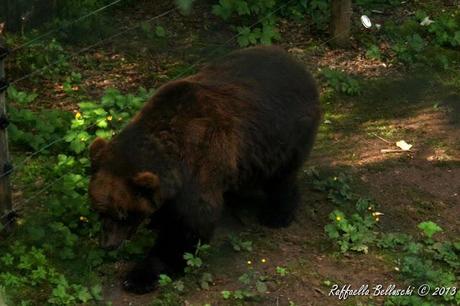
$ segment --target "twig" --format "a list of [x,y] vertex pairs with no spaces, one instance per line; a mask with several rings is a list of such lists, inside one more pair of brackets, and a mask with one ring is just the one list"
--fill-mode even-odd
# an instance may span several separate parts
[[410,150],[394,149],[381,149],[380,152],[383,153],[399,153],[410,152],[414,152]]
[[393,142],[391,142],[381,137],[374,133],[371,133],[371,135],[372,135],[389,144],[393,144]]

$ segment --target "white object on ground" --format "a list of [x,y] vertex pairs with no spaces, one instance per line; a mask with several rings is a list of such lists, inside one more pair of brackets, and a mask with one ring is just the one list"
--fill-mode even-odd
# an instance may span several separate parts
[[360,19],[361,19],[361,22],[365,28],[369,28],[372,27],[372,23],[369,17],[365,15],[362,15]]
[[404,151],[409,151],[411,149],[413,145],[411,144],[409,144],[403,140],[399,140],[401,141],[396,142],[396,146],[397,146]]
[[426,16],[420,23],[421,26],[427,26],[435,22],[428,17],[430,16]]

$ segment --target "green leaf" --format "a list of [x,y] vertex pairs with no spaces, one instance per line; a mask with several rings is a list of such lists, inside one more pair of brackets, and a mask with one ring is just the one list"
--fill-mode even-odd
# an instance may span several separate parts
[[452,45],[455,46],[460,46],[460,31],[456,31],[453,38]]
[[172,283],[172,280],[168,275],[164,274],[160,274],[159,277],[159,281],[158,279],[159,286],[163,287],[168,285]]
[[9,266],[12,265],[14,261],[14,257],[11,254],[7,253],[6,254],[1,257],[0,256],[0,260],[5,266]]
[[225,291],[221,291],[221,294],[223,298],[227,300],[228,299],[231,297],[232,293],[230,291],[224,290]]
[[84,303],[88,302],[88,301],[92,300],[92,297],[90,293],[87,288],[83,287],[79,287],[78,292],[77,290],[77,295],[76,295],[78,300]]
[[259,293],[263,293],[267,292],[268,289],[266,283],[258,280],[256,283],[256,288]]
[[206,290],[209,289],[209,284],[212,283],[213,279],[212,275],[209,273],[203,273],[203,274],[200,280],[200,284],[201,288]]
[[161,26],[156,26],[155,31],[156,36],[162,38],[164,38],[166,35],[166,30]]
[[442,231],[442,228],[440,227],[435,223],[431,221],[427,221],[420,223],[418,226],[419,230],[420,228],[426,236],[431,239],[433,235],[437,233]]
[[176,5],[180,10],[183,14],[189,14],[192,8],[193,2],[196,0],[175,0]]

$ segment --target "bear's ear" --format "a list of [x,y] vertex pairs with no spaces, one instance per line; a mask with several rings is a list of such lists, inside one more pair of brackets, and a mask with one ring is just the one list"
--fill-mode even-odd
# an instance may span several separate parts
[[153,191],[157,191],[159,189],[160,185],[160,178],[155,174],[151,172],[146,171],[144,172],[137,173],[133,180],[133,182],[137,185],[142,187],[147,188]]
[[91,161],[95,161],[97,158],[99,154],[107,145],[107,141],[99,137],[97,137],[91,144],[89,148],[90,156]]

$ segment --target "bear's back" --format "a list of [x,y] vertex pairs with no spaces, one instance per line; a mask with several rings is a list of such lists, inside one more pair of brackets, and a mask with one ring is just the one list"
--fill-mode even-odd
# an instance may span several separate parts
[[259,46],[236,51],[204,67],[198,75],[200,83],[216,85],[230,83],[250,86],[252,91],[257,91],[257,96],[267,98],[280,95],[293,93],[301,95],[308,101],[313,101],[317,100],[317,94],[316,85],[311,75],[304,67],[281,48],[273,46]]

